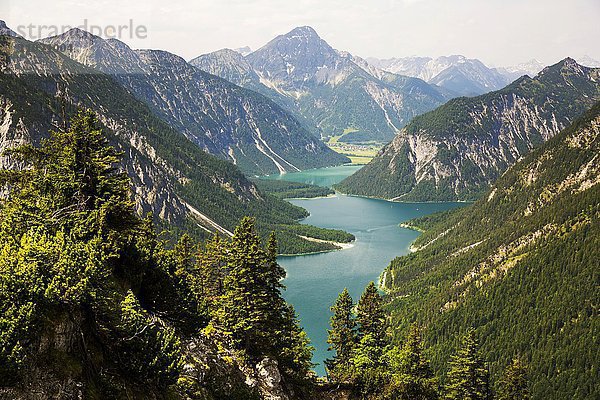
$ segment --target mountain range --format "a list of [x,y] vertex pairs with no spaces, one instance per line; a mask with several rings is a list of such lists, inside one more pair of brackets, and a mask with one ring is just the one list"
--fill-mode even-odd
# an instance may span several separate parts
[[[256,216],[258,228],[265,234],[272,230],[278,232],[281,253],[332,249],[331,244],[310,242],[293,233],[295,228],[307,230],[296,222],[307,215],[306,211],[274,197],[263,193],[232,164],[209,154],[157,116],[150,105],[136,98],[112,76],[77,62],[59,52],[52,46],[9,36],[0,36],[0,122],[0,151],[25,143],[38,143],[52,131],[65,127],[65,120],[79,109],[90,109],[95,112],[115,147],[123,153],[122,169],[127,172],[132,182],[132,194],[138,211],[141,215],[151,211],[161,226],[187,231],[201,237],[214,231],[229,236],[239,220],[245,215]],[[19,167],[2,158],[1,167]]]
[[600,241],[600,102],[593,108],[509,169],[475,204],[444,214],[434,215],[411,221],[408,225],[425,232],[413,243],[411,255],[394,259],[383,274],[382,282],[387,292],[394,334],[401,338],[411,322],[416,320],[424,327],[434,367],[443,377],[442,365],[450,358],[456,338],[470,327],[474,328],[493,375],[497,376],[513,357],[519,357],[528,364],[529,391],[532,399],[593,399],[600,391],[596,368],[598,352],[598,265]]
[[446,89],[460,96],[473,96],[483,94],[495,90],[501,89],[513,80],[494,69],[489,68],[477,59],[469,59],[460,55],[454,55],[434,58],[426,57],[411,57],[384,59],[370,58],[366,59],[373,66],[392,73],[419,78],[429,83]]
[[334,152],[317,139],[292,115],[272,101],[265,97],[195,68],[180,57],[164,51],[154,50],[133,50],[123,43],[115,39],[106,40],[76,28],[61,35],[40,40],[40,42],[61,50],[72,59],[113,77],[138,99],[146,103],[154,113],[205,151],[234,163],[245,173],[260,175],[342,164],[349,159]]
[[341,136],[340,140],[348,142],[388,141],[413,117],[436,107],[453,96],[447,91],[418,79],[385,72],[371,66],[363,60],[348,53],[335,50],[310,27],[298,27],[286,34],[278,36],[259,49],[245,56],[230,50],[222,50],[194,58],[190,64],[247,88],[260,92],[289,110],[300,119],[312,125],[321,137]]
[[564,128],[600,98],[600,70],[581,66],[572,59],[568,58],[559,63],[546,68],[534,78],[524,76],[501,90],[470,98],[463,97],[454,99],[433,111],[415,118],[366,166],[337,185],[338,189],[347,193],[407,201],[433,201],[476,200],[511,165]]
[[524,75],[527,75],[531,77],[535,77],[546,65],[535,59],[530,60],[530,61],[509,66],[496,68],[497,71],[507,77],[510,81],[514,81]]

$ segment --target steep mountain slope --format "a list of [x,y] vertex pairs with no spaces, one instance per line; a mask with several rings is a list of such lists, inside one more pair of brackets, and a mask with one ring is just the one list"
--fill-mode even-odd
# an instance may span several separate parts
[[600,290],[598,268],[600,251],[600,102],[566,129],[509,169],[483,198],[473,205],[444,216],[411,223],[427,230],[413,245],[414,253],[394,260],[383,274],[383,284],[388,292],[389,307],[396,336],[400,337],[412,320],[426,325],[426,334],[438,370],[448,358],[457,335],[474,326],[481,341],[483,351],[495,376],[518,353],[530,364],[529,381],[533,399],[592,399],[600,392],[597,369]]
[[[447,99],[446,93],[418,79],[388,75],[387,80],[356,64],[356,59],[347,53],[339,52],[323,41],[311,27],[300,27],[277,37],[261,48],[243,58],[233,58],[230,53],[219,52],[201,56],[190,62],[196,66],[266,95],[318,128],[324,137],[343,135],[341,141],[387,141],[414,116],[430,110]],[[253,70],[248,72],[248,64]]]
[[291,115],[272,101],[252,91],[244,89],[193,67],[179,57],[168,52],[152,50],[133,50],[118,40],[106,40],[78,29],[73,29],[63,34],[40,41],[62,50],[71,58],[104,73],[111,74],[136,97],[146,103],[153,112],[206,151],[235,163],[245,172],[257,175],[341,164],[348,159],[332,151],[312,135]]
[[260,78],[242,54],[236,51],[229,49],[222,49],[211,53],[199,56],[189,61],[189,64],[201,70],[222,78],[244,88],[252,90],[261,94],[272,100],[296,117],[304,127],[310,131],[317,138],[321,136],[320,130],[316,126],[313,121],[307,120],[299,111],[296,107],[294,98],[286,95],[262,83]]
[[500,89],[512,81],[497,71],[486,66],[480,61],[476,59],[468,59],[462,55],[444,56],[433,59],[428,57],[410,57],[381,60],[369,57],[368,62],[375,66],[391,73],[420,78],[431,84],[439,86],[461,96],[473,96]]
[[600,69],[592,69],[580,66],[573,59],[566,59],[561,62],[545,69],[534,79],[523,77],[501,90],[473,98],[460,98],[454,99],[430,113],[417,117],[406,127],[365,167],[339,184],[337,189],[349,193],[410,201],[453,200],[474,200],[499,176],[511,165],[535,147],[552,137],[600,98]]
[[[78,108],[89,108],[95,111],[114,139],[114,145],[124,153],[123,168],[131,178],[137,208],[140,213],[151,211],[163,221],[199,234],[218,231],[226,235],[244,215],[255,216],[263,233],[273,229],[280,232],[281,252],[296,252],[313,249],[316,243],[304,241],[292,232],[297,224],[296,220],[305,216],[307,212],[286,202],[261,193],[235,166],[208,154],[155,116],[145,104],[137,100],[111,77],[77,63],[46,45],[2,35],[0,45],[0,151],[25,142],[37,142]],[[1,165],[11,167],[4,158]]]

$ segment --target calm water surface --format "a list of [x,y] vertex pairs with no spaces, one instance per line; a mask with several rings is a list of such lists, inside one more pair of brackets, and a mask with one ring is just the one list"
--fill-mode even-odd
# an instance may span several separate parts
[[[356,235],[356,240],[352,248],[333,252],[302,256],[280,257],[279,261],[288,273],[284,282],[287,288],[284,294],[286,300],[294,306],[300,317],[302,325],[309,336],[315,349],[313,362],[317,363],[316,372],[320,375],[324,375],[323,360],[331,356],[327,349],[327,330],[329,326],[330,308],[340,291],[347,287],[354,300],[358,299],[364,288],[371,280],[376,281],[383,270],[394,257],[408,253],[409,246],[419,233],[398,226],[398,224],[409,219],[458,206],[458,203],[394,203],[381,200],[347,196],[338,194],[334,197],[302,200],[291,200],[292,203],[308,210],[311,214],[303,223],[329,228],[341,229]],[[361,167],[354,166],[344,166],[285,174],[282,179],[315,184],[323,186],[332,186]]]

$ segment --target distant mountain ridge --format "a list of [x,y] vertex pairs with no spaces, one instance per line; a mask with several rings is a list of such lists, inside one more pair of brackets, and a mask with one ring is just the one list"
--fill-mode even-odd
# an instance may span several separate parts
[[476,97],[454,99],[433,111],[415,118],[366,166],[340,183],[337,188],[345,193],[380,197],[405,201],[433,201],[474,200],[510,166],[530,151],[552,137],[600,99],[600,70],[581,66],[572,59],[567,58],[559,63],[546,68],[535,78],[523,77],[501,90]]
[[366,141],[387,141],[413,117],[436,107],[452,96],[447,91],[417,79],[365,68],[360,58],[336,50],[326,42],[310,27],[298,27],[287,33],[278,36],[262,47],[242,58],[224,50],[194,58],[189,62],[199,68],[266,95],[293,112],[299,118],[316,127],[322,137],[341,136],[340,140],[349,142]]
[[61,35],[40,40],[40,42],[54,46],[76,61],[114,77],[135,96],[149,105],[153,112],[206,151],[237,164],[244,172],[257,175],[336,165],[347,162],[347,158],[332,151],[317,139],[296,119],[277,104],[265,97],[195,68],[176,55],[161,50],[133,50],[123,43],[115,39],[106,40],[79,29],[73,29]]
[[494,69],[489,68],[477,59],[469,59],[461,55],[453,55],[434,58],[428,57],[409,57],[385,59],[367,58],[368,62],[378,68],[392,73],[419,78],[431,84],[436,85],[462,96],[472,96],[482,94],[502,88],[512,81]]
[[505,76],[512,81],[521,77],[522,76],[527,75],[530,77],[534,77],[540,72],[541,72],[545,65],[536,59],[529,60],[531,61],[510,66],[496,68],[497,71]]

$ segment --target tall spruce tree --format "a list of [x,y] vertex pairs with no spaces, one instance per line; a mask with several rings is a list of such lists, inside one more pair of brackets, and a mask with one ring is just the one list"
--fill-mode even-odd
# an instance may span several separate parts
[[491,398],[489,382],[489,373],[488,368],[479,354],[479,344],[477,340],[473,329],[469,329],[462,339],[461,346],[450,362],[450,369],[447,376],[447,381],[445,389],[445,398],[448,400],[487,400]]
[[528,389],[527,368],[526,364],[519,357],[515,357],[512,361],[506,368],[499,382],[498,394],[497,396],[498,400],[527,400],[530,398]]
[[278,264],[277,259],[278,249],[275,235],[272,231],[268,238],[265,250],[265,260],[263,268],[263,277],[266,288],[266,294],[272,301],[272,308],[266,310],[268,319],[276,326],[283,323],[283,319],[287,319],[285,310],[286,304],[280,292],[286,288],[282,282],[286,275],[285,270]]
[[306,377],[312,365],[310,361],[312,354],[307,337],[300,327],[295,313],[282,297],[281,291],[283,287],[281,280],[285,275],[285,270],[276,261],[277,249],[276,241],[273,235],[269,238],[266,249],[262,247],[261,240],[254,228],[254,219],[245,217],[235,230],[226,258],[226,273],[223,286],[223,294],[219,301],[220,306],[216,318],[217,328],[229,335],[238,350],[242,350],[249,356],[251,361],[256,361],[266,356],[278,359],[287,375],[296,378]]
[[410,329],[407,337],[402,349],[395,348],[390,351],[389,356],[389,362],[392,373],[391,381],[386,392],[386,397],[395,400],[434,400],[438,398],[437,387],[437,382],[430,367],[429,362],[424,354],[424,348],[420,328],[414,323]]
[[227,260],[226,256],[228,244],[227,240],[220,237],[218,233],[215,233],[212,238],[206,241],[203,248],[199,249],[196,255],[196,263],[193,276],[194,282],[193,287],[196,294],[200,297],[204,299],[210,313],[214,315],[219,307],[219,301],[224,292],[224,282],[227,271]]
[[267,256],[261,245],[260,238],[254,229],[254,219],[245,217],[235,229],[227,259],[227,267],[228,273],[224,280],[224,293],[220,301],[220,307],[218,315],[218,323],[225,333],[230,334],[234,345],[240,350],[244,350],[252,357],[259,357],[265,354],[266,350],[271,348],[270,321],[268,320],[269,310],[273,308],[273,299],[269,297],[265,273],[265,267]]
[[307,380],[313,367],[312,358],[314,348],[310,345],[310,341],[306,333],[302,328],[299,320],[293,306],[286,304],[284,309],[281,328],[277,335],[276,346],[279,350],[278,362],[284,375],[296,382]]
[[369,398],[381,396],[386,385],[389,380],[389,372],[385,355],[388,349],[388,340],[386,336],[385,315],[382,306],[383,300],[374,283],[370,282],[365,289],[358,302],[356,309],[358,328],[358,342],[353,351],[351,361],[353,372],[352,379],[355,383],[357,389],[364,398]]
[[382,306],[383,300],[374,282],[372,280],[366,287],[357,304],[357,318],[359,335],[361,339],[367,335],[370,335],[375,344],[383,349],[387,343],[385,319],[385,313]]
[[356,322],[353,313],[354,303],[346,287],[344,288],[331,308],[333,314],[330,320],[331,329],[328,332],[328,342],[330,346],[327,350],[336,352],[331,359],[326,360],[325,363],[330,379],[339,381],[347,379],[350,374],[352,353],[357,344],[357,339]]

